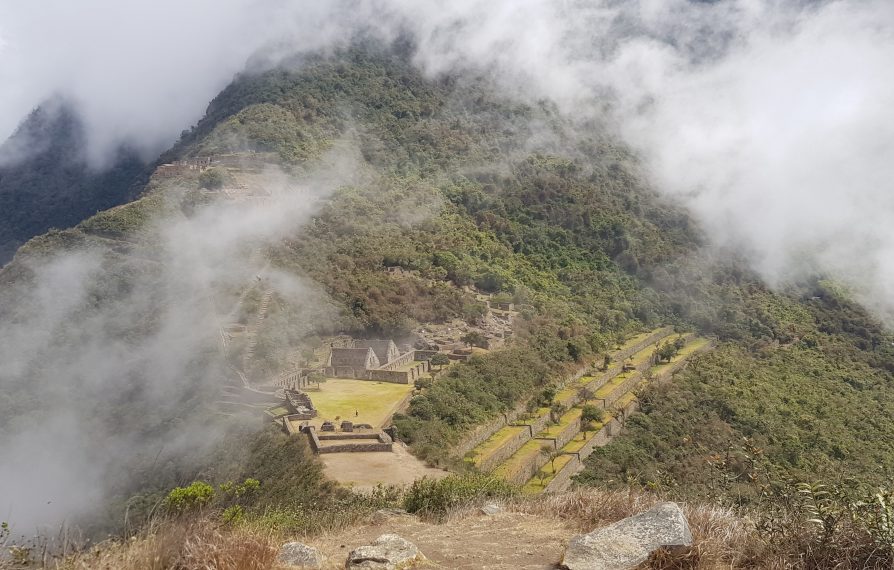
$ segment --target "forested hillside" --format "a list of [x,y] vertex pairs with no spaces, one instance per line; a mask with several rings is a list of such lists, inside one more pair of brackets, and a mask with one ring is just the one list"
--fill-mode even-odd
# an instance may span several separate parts
[[[409,62],[405,49],[362,44],[332,56],[312,58],[237,80],[212,102],[207,115],[162,160],[236,152],[272,153],[281,170],[310,187],[324,170],[348,174],[305,220],[257,246],[273,269],[296,279],[322,301],[297,301],[282,291],[273,299],[269,325],[260,334],[258,375],[287,369],[292,353],[310,350],[324,335],[340,332],[399,338],[425,323],[477,318],[484,309],[466,287],[508,298],[522,307],[516,339],[509,348],[469,360],[417,394],[395,425],[417,455],[448,465],[447,449],[476,425],[539,396],[556,379],[602,357],[618,340],[651,326],[670,325],[718,338],[720,345],[670,382],[643,393],[642,413],[629,420],[625,434],[591,458],[580,483],[640,486],[746,502],[768,481],[852,478],[874,485],[894,473],[894,350],[891,335],[833,283],[820,281],[771,292],[734,254],[712,251],[687,213],[643,183],[637,158],[596,123],[577,124],[547,104],[526,105],[504,99],[481,77],[424,78]],[[132,438],[171,437],[199,413],[212,415],[218,387],[237,383],[214,348],[216,325],[197,311],[204,304],[223,306],[238,296],[238,287],[224,278],[241,271],[252,280],[252,268],[238,268],[256,244],[220,241],[235,263],[199,282],[179,280],[199,258],[171,257],[189,241],[215,237],[212,230],[168,235],[157,228],[159,219],[191,224],[217,204],[198,190],[206,181],[188,177],[174,182],[153,179],[136,202],[93,216],[74,229],[34,238],[0,274],[0,324],[23,322],[32,305],[17,300],[41,278],[33,262],[90,247],[101,253],[88,301],[65,318],[85,321],[112,305],[128,316],[108,335],[132,348],[170,332],[161,316],[168,302],[191,309],[192,324],[209,325],[176,375],[177,400],[160,397],[137,423],[122,420],[142,403],[161,367],[126,369],[124,388],[111,393],[56,391],[69,377],[51,375],[55,355],[75,353],[81,339],[63,322],[15,377],[0,402],[0,428],[26,414],[36,423],[62,399],[65,406],[101,402],[91,420],[103,433],[132,430]],[[137,479],[116,479],[111,491],[118,507],[151,504],[157,493],[194,477],[259,476],[266,491],[256,506],[270,506],[279,491],[294,506],[330,493],[313,461],[297,466],[305,498],[270,483],[279,479],[260,455],[305,452],[269,433],[223,462],[210,451],[199,457],[182,448],[165,449],[164,460],[183,469],[158,470],[150,448],[124,463]],[[65,184],[72,171],[57,168],[64,145],[0,174],[0,210],[11,215],[35,206],[27,185]],[[122,199],[140,168],[128,159],[114,170],[84,181],[71,192],[97,190],[83,208],[102,209]],[[10,240],[77,221],[93,211],[67,207],[64,220],[58,212],[67,197],[53,197],[26,226],[0,221]],[[62,134],[76,128],[71,121],[54,125]],[[126,309],[136,290],[141,305]],[[119,477],[120,465],[104,476]]]
[[145,165],[135,154],[122,149],[109,166],[95,169],[88,166],[83,152],[84,140],[83,127],[71,109],[64,105],[49,104],[33,111],[0,150],[0,266],[10,260],[19,245],[51,228],[68,228],[97,212],[134,199],[145,180]]

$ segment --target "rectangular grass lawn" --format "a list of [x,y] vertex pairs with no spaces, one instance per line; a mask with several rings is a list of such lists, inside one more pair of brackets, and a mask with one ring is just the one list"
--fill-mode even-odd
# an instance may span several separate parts
[[[312,389],[307,392],[318,411],[318,417],[310,423],[318,426],[325,420],[335,421],[336,417],[356,423],[367,423],[377,428],[383,426],[400,404],[413,391],[413,385],[398,384],[364,380],[330,379],[323,382],[319,391]],[[355,410],[360,414],[355,416]]]

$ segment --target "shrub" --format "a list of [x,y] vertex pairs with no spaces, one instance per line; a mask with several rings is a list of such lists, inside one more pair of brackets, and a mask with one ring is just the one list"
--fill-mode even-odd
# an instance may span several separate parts
[[472,474],[451,476],[441,479],[433,479],[425,478],[415,481],[408,491],[404,500],[404,508],[409,512],[441,518],[453,508],[486,498],[508,498],[517,494],[517,489],[507,482],[499,478],[488,475]]
[[211,168],[202,172],[199,176],[199,188],[218,189],[223,187],[227,179],[227,174],[225,170],[221,168]]
[[185,487],[177,487],[171,491],[166,498],[164,504],[167,511],[176,514],[181,514],[200,509],[208,504],[213,500],[215,492],[213,486],[201,481],[196,481]]

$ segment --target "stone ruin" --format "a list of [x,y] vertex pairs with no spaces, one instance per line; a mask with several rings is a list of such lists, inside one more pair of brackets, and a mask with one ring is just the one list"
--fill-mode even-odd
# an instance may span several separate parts
[[307,393],[290,389],[286,389],[284,393],[291,412],[290,419],[307,420],[315,418],[318,413]]
[[339,378],[362,379],[404,384],[411,384],[429,370],[429,360],[434,353],[430,351],[420,351],[410,348],[402,353],[393,340],[353,340],[349,343],[343,341],[342,346],[331,345],[324,373],[328,376]]
[[211,166],[212,162],[212,157],[197,157],[180,160],[165,164],[160,165],[156,170],[156,175],[162,178],[168,178],[182,175],[192,171],[203,171]]

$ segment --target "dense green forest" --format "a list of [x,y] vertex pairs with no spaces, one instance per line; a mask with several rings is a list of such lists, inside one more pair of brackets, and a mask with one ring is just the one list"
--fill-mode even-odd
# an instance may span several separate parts
[[83,127],[74,112],[65,105],[49,104],[32,112],[0,150],[0,266],[8,261],[22,243],[53,228],[69,228],[97,212],[134,199],[146,181],[146,165],[132,152],[122,148],[109,166],[101,169],[90,168],[83,153],[84,139]]
[[[343,148],[358,149],[355,181],[341,185],[306,225],[263,251],[273,267],[311,282],[330,299],[334,315],[309,324],[287,316],[300,314],[284,299],[274,300],[270,327],[260,335],[270,371],[282,366],[284,351],[333,332],[400,337],[420,323],[478,317],[483,309],[463,287],[504,295],[524,307],[514,347],[462,363],[413,399],[408,410],[394,420],[401,435],[419,455],[434,462],[445,460],[445,447],[482,422],[535,396],[562,374],[600,358],[620,337],[662,324],[673,324],[719,338],[717,350],[699,358],[673,381],[644,393],[642,413],[632,418],[620,439],[593,455],[579,481],[586,484],[639,485],[744,501],[760,492],[760,481],[829,479],[847,475],[868,483],[880,482],[894,470],[894,353],[890,334],[834,284],[819,280],[772,292],[733,254],[708,255],[703,235],[682,209],[651,190],[641,179],[637,159],[597,124],[576,124],[548,104],[526,105],[501,98],[481,77],[424,78],[409,62],[406,48],[359,45],[332,56],[307,58],[268,72],[241,76],[212,102],[206,115],[162,160],[234,151],[274,152],[285,170],[297,177],[308,176]],[[161,478],[141,464],[125,467],[145,476],[114,488],[118,508],[135,495],[147,506],[166,488],[203,476],[213,481],[258,476],[266,495],[255,504],[266,508],[280,492],[295,502],[338,494],[322,481],[315,461],[283,462],[285,452],[305,458],[306,451],[267,432],[225,460],[210,452]],[[137,203],[92,217],[74,230],[45,234],[24,247],[22,257],[78,248],[92,235],[137,238],[149,219],[171,208],[187,217],[202,207],[193,188],[175,190],[151,184]],[[139,283],[150,289],[164,272],[140,266],[139,257],[109,255],[105,262],[115,284],[95,291],[94,306],[114,302]],[[151,411],[137,427],[149,433],[155,420],[169,428],[207,403],[210,350],[195,362],[189,399]],[[1,402],[0,418],[26,410],[38,417],[45,402],[29,393],[28,382],[18,381]],[[138,170],[131,164],[104,175],[103,188],[123,188]],[[0,273],[3,283],[26,283],[33,277],[26,265],[13,263]],[[95,421],[113,425],[131,405],[123,399],[99,411]],[[135,343],[157,323],[143,314],[137,324],[123,327],[122,336]],[[112,193],[89,203],[92,209],[105,208],[123,195]],[[138,255],[154,260],[158,243],[146,239]],[[279,467],[299,481],[287,489],[272,483],[280,480]],[[400,279],[385,270],[400,266],[417,279]],[[3,188],[15,179],[3,173]]]

